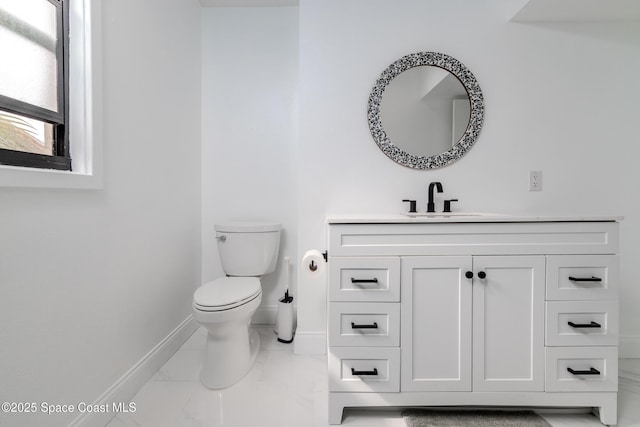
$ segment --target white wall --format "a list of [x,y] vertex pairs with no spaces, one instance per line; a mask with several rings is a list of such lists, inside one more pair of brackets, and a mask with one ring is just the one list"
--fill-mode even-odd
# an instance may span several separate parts
[[[640,318],[636,314],[640,296],[633,271],[640,241],[640,203],[635,187],[640,180],[640,169],[636,165],[640,150],[637,143],[637,105],[640,89],[636,79],[640,72],[640,36],[636,23],[510,24],[508,20],[522,3],[509,0],[453,0],[445,2],[436,0],[300,0],[299,34],[300,40],[299,186],[298,201],[299,256],[308,248],[326,248],[324,215],[342,213],[397,213],[405,210],[401,199],[416,198],[420,209],[425,210],[428,182],[441,180],[445,192],[436,199],[459,198],[457,209],[513,213],[614,214],[626,216],[621,225],[621,334],[640,341]],[[486,106],[485,125],[475,146],[463,159],[443,169],[428,171],[409,170],[392,162],[374,145],[366,121],[367,96],[380,73],[391,63],[406,54],[418,51],[439,51],[457,58],[473,72],[483,90]],[[325,289],[300,287],[298,301],[299,333],[325,332]],[[543,170],[543,192],[528,192],[528,171]]]
[[[207,282],[223,275],[216,245],[214,224],[231,220],[272,221],[282,223],[283,229],[280,257],[290,256],[295,263],[297,236],[296,196],[297,192],[296,144],[297,132],[296,124],[298,75],[297,70],[297,21],[298,9],[294,7],[250,8],[203,8],[202,13],[202,281]],[[284,291],[284,277],[280,263],[275,273],[265,276],[262,280],[263,296],[261,307],[254,317],[254,322],[273,322],[278,298]],[[295,283],[295,271],[292,267],[292,282]]]
[[[191,314],[192,292],[200,282],[200,10],[197,0],[183,1],[161,0],[103,0],[103,58],[102,69],[104,88],[104,190],[74,190],[0,189],[0,379],[0,401],[64,404],[91,403]],[[79,414],[39,415],[0,414],[0,425],[33,426],[66,425]]]

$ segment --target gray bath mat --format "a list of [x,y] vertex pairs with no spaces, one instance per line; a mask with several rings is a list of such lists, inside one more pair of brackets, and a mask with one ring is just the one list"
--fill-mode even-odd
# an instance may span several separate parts
[[409,427],[465,427],[469,426],[478,427],[552,427],[547,422],[532,411],[462,410],[441,410],[412,409],[403,411],[402,415],[406,425]]

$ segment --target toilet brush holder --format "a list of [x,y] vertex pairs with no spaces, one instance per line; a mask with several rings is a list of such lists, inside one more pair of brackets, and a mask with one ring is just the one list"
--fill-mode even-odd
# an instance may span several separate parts
[[287,290],[284,297],[278,301],[278,312],[276,326],[278,337],[278,341],[284,343],[291,343],[293,340],[293,326],[294,322],[293,303],[293,297],[289,295]]

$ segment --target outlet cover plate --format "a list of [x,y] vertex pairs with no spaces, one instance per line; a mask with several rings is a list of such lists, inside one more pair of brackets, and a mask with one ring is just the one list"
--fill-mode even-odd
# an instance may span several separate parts
[[542,191],[542,171],[530,171],[529,176],[529,191]]

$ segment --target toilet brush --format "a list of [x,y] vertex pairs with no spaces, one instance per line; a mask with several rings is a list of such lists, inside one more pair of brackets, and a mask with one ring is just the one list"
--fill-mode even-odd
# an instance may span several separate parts
[[285,292],[283,297],[279,301],[275,327],[274,331],[278,336],[278,341],[285,343],[290,343],[293,339],[293,296],[289,295],[289,275],[290,259],[287,255],[283,260]]
[[[282,269],[284,276],[285,300],[288,296],[289,282],[289,272],[290,256],[283,256]],[[274,328],[274,332],[277,336],[278,330],[279,310],[276,313]]]

